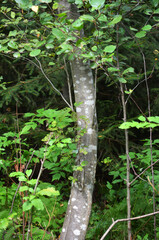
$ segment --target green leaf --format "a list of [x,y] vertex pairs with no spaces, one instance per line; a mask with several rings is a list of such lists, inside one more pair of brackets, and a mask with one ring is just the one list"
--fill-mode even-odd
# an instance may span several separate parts
[[31,129],[31,126],[29,125],[26,126],[25,125],[21,132],[21,135],[26,134],[28,134],[30,129]]
[[98,21],[105,22],[109,21],[108,20],[106,15],[102,14],[101,14],[98,19]]
[[109,67],[108,70],[110,72],[115,72],[120,71],[120,70],[114,67]]
[[127,83],[126,79],[122,78],[119,78],[119,81],[122,83]]
[[19,52],[15,52],[13,55],[13,57],[17,58],[21,57],[21,54]]
[[83,27],[83,21],[82,21],[79,19],[77,19],[72,25],[72,27],[76,29],[77,30],[81,30]]
[[40,2],[45,3],[51,3],[53,1],[51,0],[39,0]]
[[38,56],[41,52],[41,50],[40,49],[36,49],[32,51],[31,51],[29,55],[32,57],[34,57]]
[[30,185],[35,185],[37,181],[36,179],[32,179],[26,182]]
[[18,34],[17,30],[12,30],[14,31],[10,31],[8,36],[10,37],[14,36],[13,37],[17,35]]
[[41,190],[36,194],[42,195],[51,196],[56,196],[60,195],[59,191],[56,191],[54,187],[49,187],[49,188]]
[[152,26],[150,25],[144,25],[146,26],[142,27],[142,30],[147,31],[151,30]]
[[50,49],[54,48],[54,45],[50,43],[49,43],[44,46],[48,49]]
[[65,34],[60,30],[56,28],[53,28],[52,31],[53,35],[59,40],[63,40],[61,39],[65,38]]
[[123,75],[129,73],[133,73],[134,72],[134,68],[131,67],[127,68],[127,69],[123,71]]
[[113,53],[116,48],[116,46],[112,45],[108,45],[110,46],[106,46],[103,51],[107,53]]
[[43,202],[39,199],[33,199],[31,202],[34,207],[38,210],[43,210],[44,209]]
[[28,169],[30,170],[26,170],[26,174],[28,178],[31,174],[32,172],[32,169]]
[[94,18],[90,15],[82,15],[81,17],[80,15],[80,20],[84,21],[88,21],[93,22],[94,20]]
[[100,9],[102,6],[103,8],[103,6],[105,2],[105,0],[89,0],[90,5],[95,9]]
[[138,38],[142,38],[145,37],[146,33],[146,31],[141,31],[137,33],[134,35]]
[[30,188],[27,186],[21,186],[19,189],[20,192],[23,192],[28,190]]
[[61,178],[61,174],[57,173],[53,175],[52,181],[57,180],[59,180]]
[[11,40],[8,44],[9,47],[13,49],[18,49],[18,46],[16,42],[12,41]]
[[109,26],[119,23],[121,21],[122,17],[121,15],[116,15],[112,21],[108,23]]
[[25,203],[24,201],[23,207],[23,211],[27,211],[31,209],[32,207],[32,203],[28,201],[26,201]]
[[14,20],[15,16],[15,12],[12,12],[11,10],[11,18],[13,18]]
[[11,177],[15,177],[24,176],[24,173],[23,173],[19,171],[15,172],[13,172],[8,175]]

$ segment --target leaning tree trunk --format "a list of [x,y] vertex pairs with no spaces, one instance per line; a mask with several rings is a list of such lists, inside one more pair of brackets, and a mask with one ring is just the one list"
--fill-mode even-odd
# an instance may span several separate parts
[[[62,230],[60,237],[60,240],[84,240],[85,238],[87,228],[91,211],[92,201],[92,196],[94,184],[96,168],[97,156],[97,124],[95,103],[96,95],[93,76],[89,63],[84,63],[80,58],[76,58],[71,62],[70,62],[73,81],[74,92],[75,98],[76,103],[83,102],[76,108],[77,118],[77,125],[82,129],[86,129],[86,133],[80,138],[78,145],[78,152],[76,160],[76,165],[80,166],[83,161],[87,161],[87,164],[82,171],[75,171],[73,177],[78,180],[72,183],[71,192],[66,214]],[[63,0],[59,2],[63,7],[63,11],[69,10],[71,14],[68,14],[68,18],[72,15],[77,18],[78,14],[76,7],[68,3],[67,0]],[[84,148],[87,152],[87,154],[81,153]]]

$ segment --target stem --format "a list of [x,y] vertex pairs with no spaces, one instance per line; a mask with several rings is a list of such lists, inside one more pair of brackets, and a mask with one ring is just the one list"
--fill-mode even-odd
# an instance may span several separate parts
[[[130,184],[130,163],[129,150],[129,146],[128,131],[129,130],[125,129],[125,147],[127,162],[127,218],[130,219],[131,217],[131,206],[130,189],[131,185]],[[123,86],[123,83],[120,82],[121,99],[122,103],[123,113],[123,121],[126,122],[127,120],[127,114],[125,98]],[[120,69],[119,60],[119,55],[118,51],[119,45],[119,26],[117,23],[116,40],[116,44],[117,64],[117,68]],[[128,226],[127,224],[128,230],[128,240],[131,240],[131,220],[128,220]]]
[[112,219],[113,222],[104,234],[100,239],[100,240],[104,240],[104,239],[108,234],[113,227],[119,222],[122,222],[136,220],[141,219],[147,217],[153,216],[154,215],[159,214],[159,211],[155,211],[157,212],[150,213],[145,215],[143,215],[136,217],[123,219],[119,219],[115,221]]
[[[151,116],[151,112],[150,97],[150,93],[147,79],[147,75],[146,62],[145,56],[142,50],[140,48],[141,55],[142,53],[144,67],[145,81],[147,93],[147,99],[148,107],[149,117]],[[149,139],[150,139],[150,146],[151,162],[152,167],[151,165],[152,183],[152,184],[154,187],[154,171],[153,162],[152,145],[152,128],[150,128]],[[153,188],[153,209],[154,213],[156,209],[155,194],[155,189]],[[157,240],[156,231],[156,217],[154,214],[154,240]]]

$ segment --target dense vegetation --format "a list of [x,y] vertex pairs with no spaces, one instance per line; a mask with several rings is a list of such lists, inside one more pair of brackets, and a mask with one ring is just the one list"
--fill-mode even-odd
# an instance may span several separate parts
[[[89,63],[93,72],[98,125],[98,148],[96,178],[93,195],[92,211],[85,239],[92,240],[100,239],[112,223],[113,220],[140,216],[158,211],[159,191],[159,152],[158,148],[159,142],[158,134],[159,120],[159,89],[158,85],[159,69],[158,29],[159,25],[159,0],[143,1],[135,1],[119,0],[115,1],[93,0],[86,1],[76,0],[70,1],[77,6],[79,17],[69,16],[68,12],[63,10],[59,11],[60,2],[49,0],[14,0],[3,0],[0,4],[0,104],[1,111],[0,118],[0,220],[0,239],[59,239],[64,220],[71,188],[78,180],[73,173],[83,172],[88,164],[87,159],[77,164],[76,160],[79,153],[87,158],[90,146],[85,145],[79,148],[80,143],[87,131],[87,125],[89,121],[86,116],[79,116],[85,124],[85,128],[80,128],[78,124],[78,111],[83,102],[75,102],[76,97],[73,85],[73,78],[70,63],[78,59],[85,64]],[[158,214],[135,220],[131,221],[124,221],[116,224],[105,238],[111,240],[132,239],[143,240],[159,239]]]

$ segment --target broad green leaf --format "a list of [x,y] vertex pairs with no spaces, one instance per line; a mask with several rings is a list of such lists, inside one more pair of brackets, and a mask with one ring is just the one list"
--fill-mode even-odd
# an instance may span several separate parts
[[19,189],[20,192],[23,192],[28,190],[30,188],[27,186],[21,186]]
[[145,37],[146,33],[146,31],[141,31],[137,33],[134,35],[138,38],[142,38]]
[[8,44],[9,47],[13,49],[18,49],[18,44],[16,42],[12,41],[11,40]]
[[59,180],[61,178],[61,174],[57,173],[53,175],[52,180],[52,181],[57,180]]
[[28,0],[15,0],[16,2],[17,4],[18,2],[19,7],[25,9],[33,7],[32,6],[32,2],[31,2]]
[[116,15],[112,21],[107,24],[110,25],[110,26],[118,23],[121,21],[122,17],[121,15]]
[[152,5],[153,3],[154,7],[157,7],[159,3],[159,0],[152,0]]
[[23,207],[23,211],[27,211],[31,209],[33,205],[32,204],[31,202],[27,201],[25,203],[24,201]]
[[44,208],[43,202],[39,199],[33,199],[31,202],[34,207],[38,210],[43,210]]
[[116,48],[116,46],[112,45],[108,45],[110,46],[106,46],[103,51],[107,53],[113,53]]
[[41,190],[36,194],[40,195],[53,196],[58,196],[60,194],[58,190],[57,192],[54,187],[49,187],[49,188]]
[[34,57],[38,56],[41,52],[41,50],[40,49],[36,49],[32,51],[31,51],[29,55],[32,57]]
[[90,5],[95,9],[100,9],[102,6],[103,8],[103,6],[105,2],[105,0],[89,0]]
[[148,120],[151,122],[159,123],[159,116],[150,116],[152,117],[148,117]]
[[45,3],[51,3],[53,1],[51,0],[39,0],[40,2]]
[[53,28],[52,31],[53,35],[59,40],[63,40],[61,39],[65,38],[65,34],[60,30],[56,28]]
[[144,116],[140,116],[139,118],[138,116],[138,120],[143,121],[141,122],[146,121],[146,118]]
[[90,49],[92,49],[92,51],[97,51],[97,46],[94,46]]
[[22,57],[20,56],[22,55],[18,52],[16,52],[12,55],[16,58]]
[[36,179],[32,179],[26,182],[30,185],[35,185],[37,181]]
[[66,143],[71,143],[72,141],[72,139],[70,138],[66,138],[62,140],[61,141],[61,142]]
[[83,21],[82,21],[79,19],[77,19],[72,25],[72,27],[76,29],[77,30],[81,30],[83,27]]
[[25,125],[21,132],[21,135],[26,134],[28,134],[30,129],[31,129],[31,125],[27,125],[26,127]]
[[21,181],[26,182],[27,180],[28,179],[24,176],[19,176],[19,181]]
[[15,172],[10,173],[9,177],[10,176],[11,177],[15,177],[24,176],[24,173],[23,173],[19,171]]
[[123,75],[129,73],[133,73],[134,72],[134,68],[131,67],[127,68],[127,69],[123,71]]
[[122,83],[127,83],[126,79],[125,79],[121,77],[120,79],[119,77],[119,81]]
[[54,48],[54,45],[50,43],[49,43],[44,46],[48,49],[50,49]]
[[114,67],[109,67],[108,70],[110,72],[115,72],[120,71],[120,70]]
[[36,115],[33,113],[25,113],[24,117],[31,117]]
[[32,172],[32,169],[28,169],[30,170],[26,170],[26,174],[28,178],[31,174]]
[[13,18],[14,20],[15,16],[15,12],[12,12],[11,10],[11,18]]
[[90,15],[83,15],[79,17],[81,18],[80,19],[83,21],[88,21],[93,22],[94,20],[94,18]]
[[101,14],[98,19],[98,21],[105,22],[109,21],[108,20],[106,15],[102,14]]
[[147,31],[151,30],[152,26],[151,25],[147,25],[143,27],[142,26],[142,30]]
[[2,218],[4,219],[0,219],[0,229],[5,229],[3,230],[7,229],[9,222],[10,221],[6,218]]
[[12,30],[14,31],[10,31],[8,36],[10,37],[15,36],[18,34],[17,30]]
[[56,64],[53,62],[49,62],[49,66],[52,66]]

